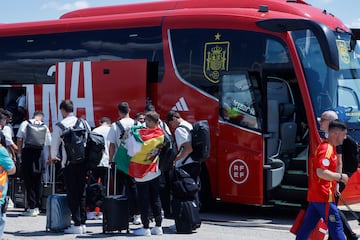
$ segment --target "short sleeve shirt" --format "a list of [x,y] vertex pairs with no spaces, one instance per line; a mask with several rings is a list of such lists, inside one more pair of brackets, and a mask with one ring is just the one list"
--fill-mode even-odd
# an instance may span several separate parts
[[308,202],[334,202],[334,193],[336,189],[336,184],[337,184],[336,180],[330,180],[332,181],[322,179],[318,177],[316,173],[316,169],[319,168],[332,171],[332,172],[336,172],[337,168],[337,160],[336,147],[331,144],[325,139],[318,147],[314,156],[312,164],[312,173],[309,178],[310,182],[309,184],[308,197]]
[[[116,123],[117,122],[112,123],[112,124],[107,137],[108,142],[114,144],[116,149],[119,147],[120,143],[120,136],[122,135],[122,131],[121,130]],[[120,122],[125,130],[126,130],[133,126],[134,124],[134,120],[131,118],[124,118],[120,120]]]
[[[177,127],[175,131],[175,138],[178,150],[179,149],[180,149],[182,145],[186,142],[191,142],[192,141],[191,134],[186,128],[181,127]],[[183,165],[183,162],[184,158],[178,161],[176,161],[176,167],[180,167],[185,164],[188,164],[194,162],[191,158],[190,156]],[[193,127],[189,122],[185,121],[184,121],[180,123],[180,126],[183,125],[192,131]]]

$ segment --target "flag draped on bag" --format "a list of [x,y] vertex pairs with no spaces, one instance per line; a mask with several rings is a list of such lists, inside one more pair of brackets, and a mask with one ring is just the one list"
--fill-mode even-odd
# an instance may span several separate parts
[[157,172],[157,167],[158,155],[160,151],[164,141],[164,134],[162,128],[145,128],[141,126],[134,126],[130,128],[128,136],[125,140],[119,147],[115,155],[114,160],[118,169],[129,175],[133,177],[140,178],[144,177],[148,172]]

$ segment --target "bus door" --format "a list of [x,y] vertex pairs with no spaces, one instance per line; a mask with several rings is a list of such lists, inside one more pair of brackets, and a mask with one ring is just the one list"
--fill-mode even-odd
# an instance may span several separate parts
[[220,88],[220,108],[219,131],[218,171],[219,181],[219,193],[221,200],[248,204],[262,204],[263,198],[263,140],[261,132],[261,114],[259,108],[259,104],[261,100],[260,88],[258,83],[259,79],[246,71],[223,76]]

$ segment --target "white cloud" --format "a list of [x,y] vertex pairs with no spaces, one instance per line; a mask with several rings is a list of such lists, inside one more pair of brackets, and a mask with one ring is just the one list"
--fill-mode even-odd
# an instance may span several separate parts
[[61,4],[55,1],[51,1],[53,2],[50,2],[43,4],[41,8],[46,9],[53,9],[61,11],[70,11],[85,8],[87,8],[91,5],[86,1],[76,1],[72,3],[65,3]]

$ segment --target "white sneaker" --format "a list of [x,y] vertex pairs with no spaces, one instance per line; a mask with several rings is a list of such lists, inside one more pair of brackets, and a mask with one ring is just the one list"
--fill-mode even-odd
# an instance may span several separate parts
[[96,212],[87,212],[87,220],[95,220],[96,218]]
[[101,219],[99,220],[103,219],[103,213],[101,212],[99,212],[96,217],[96,219]]
[[71,225],[70,227],[64,230],[64,233],[67,234],[81,234],[83,233],[82,228],[81,226],[77,226]]
[[35,208],[34,211],[38,216],[40,213],[40,212],[39,208]]
[[151,232],[149,228],[137,228],[139,229],[135,229],[133,232],[134,235],[139,236],[151,236]]
[[133,219],[134,217],[133,224],[136,225],[140,225],[142,223],[140,215],[134,215]]
[[163,234],[163,230],[161,226],[156,226],[151,229],[151,234],[154,235],[162,235]]
[[39,213],[34,209],[29,209],[21,214],[24,216],[28,216],[35,217],[39,215]]
[[86,225],[84,224],[80,226],[82,231],[82,234],[86,234]]

